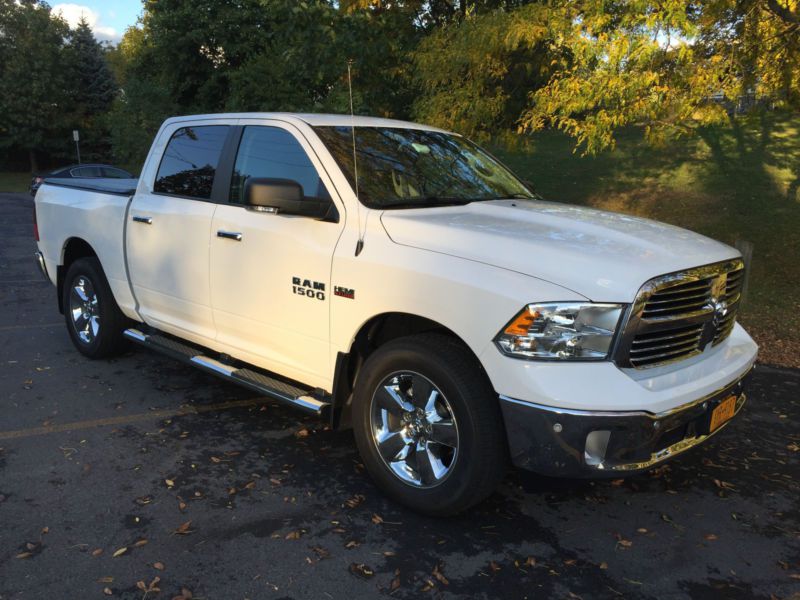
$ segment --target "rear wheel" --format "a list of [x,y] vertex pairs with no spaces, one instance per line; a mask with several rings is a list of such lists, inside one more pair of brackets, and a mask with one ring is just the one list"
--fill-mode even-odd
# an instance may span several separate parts
[[456,341],[441,335],[425,334],[395,340],[378,349],[366,362],[360,372],[354,393],[353,408],[355,437],[367,470],[380,488],[394,499],[420,512],[433,515],[445,515],[460,512],[485,498],[493,491],[505,472],[506,458],[505,436],[496,395],[472,354]]
[[104,358],[118,354],[126,348],[126,341],[122,334],[128,321],[118,307],[97,258],[87,257],[75,261],[68,269],[63,290],[63,307],[68,332],[75,347],[84,355],[91,358]]

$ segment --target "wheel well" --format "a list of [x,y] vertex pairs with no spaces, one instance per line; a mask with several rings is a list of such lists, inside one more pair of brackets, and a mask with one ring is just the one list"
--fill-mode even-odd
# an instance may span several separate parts
[[392,340],[417,334],[434,332],[452,338],[469,349],[468,345],[454,332],[438,322],[414,314],[393,312],[376,315],[364,323],[354,338],[349,353],[338,353],[333,389],[334,407],[332,414],[332,424],[334,428],[350,428],[350,405],[355,381],[361,367],[369,356],[383,345]]
[[96,253],[90,245],[84,240],[80,238],[71,238],[65,243],[62,264],[57,267],[57,290],[59,311],[63,314],[64,310],[63,303],[63,293],[64,279],[68,270],[72,263],[81,258],[90,257],[97,257]]

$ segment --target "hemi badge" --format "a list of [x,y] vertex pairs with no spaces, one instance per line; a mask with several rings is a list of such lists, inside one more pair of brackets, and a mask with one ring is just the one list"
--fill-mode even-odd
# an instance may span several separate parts
[[353,289],[340,286],[334,286],[334,295],[350,299],[354,299],[355,295],[355,290]]

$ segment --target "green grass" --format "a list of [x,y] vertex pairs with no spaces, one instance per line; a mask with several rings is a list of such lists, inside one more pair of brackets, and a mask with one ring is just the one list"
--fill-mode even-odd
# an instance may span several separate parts
[[557,132],[543,132],[534,136],[529,150],[497,152],[522,178],[530,180],[545,198],[644,216],[691,229],[732,245],[741,240],[753,243],[754,250],[749,289],[741,320],[761,344],[762,359],[773,364],[800,366],[800,136],[800,116],[768,115],[735,120],[728,126],[703,129],[697,136],[684,138],[659,148],[647,145],[640,130],[625,130],[619,137],[616,150],[591,158],[573,153],[574,141]]
[[30,185],[31,177],[30,172],[0,172],[0,192],[27,192]]

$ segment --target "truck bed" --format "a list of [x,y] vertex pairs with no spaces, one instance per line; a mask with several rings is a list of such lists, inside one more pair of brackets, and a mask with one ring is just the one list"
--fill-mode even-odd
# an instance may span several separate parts
[[43,183],[50,185],[113,194],[129,196],[134,194],[138,183],[138,179],[96,178],[46,178]]

